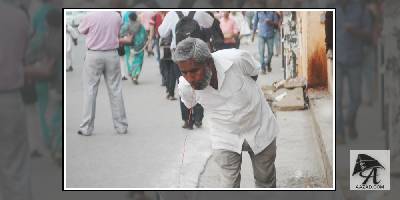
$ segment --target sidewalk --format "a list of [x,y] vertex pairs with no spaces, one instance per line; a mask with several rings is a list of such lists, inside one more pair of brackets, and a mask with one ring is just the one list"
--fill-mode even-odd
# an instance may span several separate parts
[[323,168],[328,185],[332,186],[332,182],[333,172],[332,168],[333,164],[333,150],[334,142],[333,138],[334,134],[333,127],[333,102],[332,95],[329,94],[327,90],[315,90],[311,89],[307,91],[310,102],[310,111],[312,119],[312,123],[313,131],[315,134],[316,141],[318,145],[322,159],[323,164]]

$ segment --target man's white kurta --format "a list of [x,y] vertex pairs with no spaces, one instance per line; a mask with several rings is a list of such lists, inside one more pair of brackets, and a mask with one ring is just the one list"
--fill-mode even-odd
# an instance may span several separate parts
[[203,106],[210,126],[212,145],[213,149],[223,149],[241,153],[244,140],[247,141],[255,154],[259,153],[269,145],[277,136],[279,129],[275,117],[265,99],[262,90],[251,77],[259,74],[258,62],[246,51],[235,49],[219,50],[212,55],[217,72],[218,84],[218,91],[210,86],[202,90],[193,90],[190,85],[182,75],[179,79],[178,90],[184,104],[189,108],[198,103]]

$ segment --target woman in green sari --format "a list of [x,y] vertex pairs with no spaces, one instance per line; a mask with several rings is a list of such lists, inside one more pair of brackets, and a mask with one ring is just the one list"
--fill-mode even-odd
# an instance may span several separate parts
[[59,41],[62,41],[62,17],[61,10],[55,7],[46,1],[38,10],[34,16],[33,20],[34,36],[31,41],[27,56],[28,54],[28,63],[35,64],[40,63],[40,67],[32,68],[26,68],[25,75],[36,81],[36,89],[40,123],[45,144],[49,149],[53,158],[61,165],[62,139],[62,92],[61,88],[62,84],[62,71],[63,67],[62,56],[62,46],[59,45]]
[[127,12],[123,18],[126,19],[126,15],[128,15],[129,19],[128,23],[125,20],[120,32],[121,40],[120,38],[120,43],[124,44],[125,54],[125,59],[126,65],[128,69],[128,72],[134,84],[138,84],[138,78],[141,72],[143,64],[144,56],[144,49],[146,45],[147,41],[147,34],[143,26],[139,21],[135,12]]

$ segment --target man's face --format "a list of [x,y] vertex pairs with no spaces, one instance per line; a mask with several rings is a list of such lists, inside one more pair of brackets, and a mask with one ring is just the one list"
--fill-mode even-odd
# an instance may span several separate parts
[[194,60],[188,60],[186,61],[182,61],[178,62],[178,66],[183,76],[190,84],[193,89],[198,90],[202,90],[206,88],[209,84],[211,79],[212,73],[211,68],[210,70],[209,64],[204,65],[194,64],[196,63],[192,61]]

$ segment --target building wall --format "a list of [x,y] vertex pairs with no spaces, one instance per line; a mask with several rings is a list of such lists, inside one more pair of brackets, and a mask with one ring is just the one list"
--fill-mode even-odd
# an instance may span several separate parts
[[298,62],[298,75],[307,79],[308,87],[328,87],[328,77],[327,62],[325,42],[325,32],[324,23],[321,23],[321,16],[325,13],[321,11],[314,11],[310,12],[298,12],[297,22],[300,35],[300,39]]

